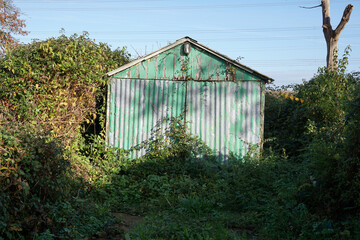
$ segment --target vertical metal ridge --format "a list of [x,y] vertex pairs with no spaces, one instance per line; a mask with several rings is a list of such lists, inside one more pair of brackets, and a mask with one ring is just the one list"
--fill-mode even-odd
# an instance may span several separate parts
[[124,149],[129,149],[129,143],[130,135],[129,137],[130,121],[129,116],[131,109],[130,105],[131,99],[131,90],[130,88],[131,84],[131,80],[124,82],[126,83],[127,95],[125,99],[125,105],[126,107],[124,113],[125,111],[124,128]]
[[216,144],[215,140],[216,132],[216,119],[215,121],[216,115],[216,99],[215,88],[215,84],[211,83],[210,82],[209,95],[209,99],[213,100],[210,102],[209,103],[210,107],[210,111],[208,117],[207,126],[208,124],[211,132],[209,134],[209,139],[207,142],[210,146],[211,149],[215,149]]
[[224,95],[225,104],[224,102],[225,107],[226,119],[225,124],[226,124],[224,137],[226,138],[224,139],[225,147],[224,152],[225,160],[227,160],[227,157],[225,156],[229,156],[229,151],[234,150],[236,150],[231,147],[231,143],[230,129],[233,125],[233,110],[234,109],[230,108],[230,102],[233,102],[234,104],[233,94],[230,94],[232,88],[232,84],[231,82],[227,82],[225,86],[226,86],[225,91],[225,97]]
[[110,115],[109,132],[109,144],[113,146],[114,144],[114,123],[115,118],[114,113],[116,105],[114,99],[115,101],[115,92],[116,94],[115,87],[115,81],[112,81],[111,84],[111,89],[110,96],[111,100],[110,109]]
[[[119,114],[120,109],[117,107],[115,107],[114,126],[115,124],[114,141],[114,145],[117,146],[118,146],[119,134],[119,122],[120,112]],[[119,106],[120,102],[119,94],[115,94],[115,106]],[[120,85],[119,81],[116,81],[115,84],[115,93],[118,93],[120,90]]]
[[118,94],[121,94],[121,101],[120,106],[119,106],[121,110],[120,115],[120,134],[119,139],[120,137],[119,146],[117,147],[124,148],[124,143],[125,137],[124,139],[125,133],[125,122],[126,100],[126,90],[127,92],[126,86],[126,82],[124,81],[118,80],[118,81],[121,85],[121,92]]
[[253,134],[252,134],[254,126],[253,117],[254,116],[253,112],[254,108],[253,103],[253,96],[252,98],[253,92],[253,85],[255,84],[249,84],[248,82],[249,87],[247,95],[249,100],[249,115],[248,119],[249,123],[248,130],[248,141],[251,143],[253,143]]

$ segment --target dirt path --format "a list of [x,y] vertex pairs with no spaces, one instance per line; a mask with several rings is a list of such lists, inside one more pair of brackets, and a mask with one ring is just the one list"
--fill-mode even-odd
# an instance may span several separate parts
[[124,239],[124,235],[133,227],[142,221],[144,217],[143,216],[139,216],[133,215],[126,213],[112,213],[116,220],[114,225],[111,227],[110,231],[103,232],[99,234],[99,238],[95,239],[102,240],[117,240]]
[[125,213],[113,213],[113,216],[118,219],[121,219],[121,223],[119,224],[120,228],[124,230],[125,234],[126,233],[133,227],[142,221],[144,217],[142,216],[138,216],[132,215]]

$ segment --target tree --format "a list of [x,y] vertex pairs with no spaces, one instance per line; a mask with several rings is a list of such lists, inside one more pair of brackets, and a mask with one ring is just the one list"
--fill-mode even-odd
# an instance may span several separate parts
[[330,20],[330,1],[328,0],[322,0],[321,2],[323,22],[323,31],[327,46],[327,67],[331,69],[337,67],[337,60],[338,40],[340,36],[340,35],[348,21],[349,21],[351,13],[353,9],[353,5],[349,4],[345,9],[342,17],[340,22],[336,28],[337,29],[333,30]]
[[11,0],[0,0],[0,54],[4,53],[5,48],[11,46],[16,46],[18,43],[17,39],[13,37],[13,34],[26,35],[29,33],[24,30],[25,24],[25,20],[20,19],[20,12],[18,8],[17,9]]
[[309,9],[313,8],[322,7],[322,13],[323,23],[322,27],[327,46],[327,68],[333,69],[337,67],[337,60],[338,42],[340,35],[350,18],[351,13],[353,9],[353,5],[348,4],[344,11],[340,22],[334,31],[330,20],[330,0],[321,0],[321,4],[317,6],[311,7],[301,7]]

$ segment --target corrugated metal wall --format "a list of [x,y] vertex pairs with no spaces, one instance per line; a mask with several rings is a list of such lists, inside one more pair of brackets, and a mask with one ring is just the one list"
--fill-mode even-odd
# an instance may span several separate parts
[[[189,130],[200,138],[221,157],[226,158],[232,152],[238,155],[244,155],[248,148],[249,144],[260,144],[261,128],[262,83],[257,81],[220,82],[210,81],[180,81],[158,80],[124,79],[113,78],[110,87],[110,101],[108,113],[108,144],[114,146],[126,149],[136,145],[149,138],[152,128],[164,118],[178,116],[184,112],[186,103],[186,109],[185,117],[189,125]],[[138,157],[145,152],[137,152]]]
[[228,156],[231,152],[235,154],[243,156],[248,148],[250,144],[259,144],[260,140],[260,114],[261,98],[260,100],[261,83],[248,81],[242,82],[223,82],[219,83],[213,82],[202,82],[190,81],[188,88],[188,104],[187,119],[191,133],[198,136],[212,149],[219,155]]
[[[186,93],[185,88],[185,82],[175,81],[164,81],[125,79],[113,79],[110,88],[110,110],[108,114],[108,144],[113,146],[122,148],[127,150],[145,140],[149,139],[152,130],[154,126],[165,118],[176,117],[183,113]],[[144,151],[135,154],[136,156],[143,155]]]

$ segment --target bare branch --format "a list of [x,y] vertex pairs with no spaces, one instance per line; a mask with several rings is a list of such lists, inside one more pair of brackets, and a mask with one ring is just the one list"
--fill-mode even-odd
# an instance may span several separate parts
[[141,58],[141,56],[135,48],[131,45],[130,45],[133,50],[135,51],[138,56],[138,58]]
[[307,9],[311,9],[315,8],[320,7],[323,5],[321,4],[316,6],[311,7],[299,6],[301,8]]
[[352,7],[354,6],[350,4],[348,5],[347,6],[344,11],[343,16],[339,24],[336,28],[334,34],[335,32],[335,36],[340,34],[341,32],[344,28],[348,21],[349,21],[351,13],[354,7]]

